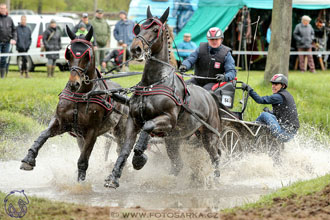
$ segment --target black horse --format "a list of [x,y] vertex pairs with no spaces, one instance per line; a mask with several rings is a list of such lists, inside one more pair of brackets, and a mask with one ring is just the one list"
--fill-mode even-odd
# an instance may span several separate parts
[[105,187],[111,187],[115,188],[119,186],[119,180],[124,166],[136,140],[137,134],[141,131],[138,141],[134,149],[133,166],[136,169],[141,169],[147,161],[147,157],[144,153],[149,139],[149,135],[154,135],[164,137],[167,153],[171,161],[171,173],[177,175],[183,167],[183,165],[179,152],[179,147],[182,140],[198,132],[204,147],[210,155],[212,163],[214,164],[216,177],[220,176],[219,166],[220,158],[220,150],[218,149],[220,125],[220,119],[216,102],[208,92],[199,86],[191,85],[186,86],[182,78],[175,73],[175,68],[169,65],[169,47],[168,43],[169,37],[169,30],[166,22],[169,12],[169,7],[160,18],[153,17],[148,6],[147,13],[147,18],[141,26],[138,23],[133,30],[136,36],[131,46],[131,50],[133,57],[139,60],[145,58],[146,62],[141,81],[134,89],[134,93],[130,99],[129,106],[129,115],[125,132],[126,138],[123,147],[112,171],[105,181]]
[[28,153],[23,160],[20,168],[24,170],[32,170],[36,163],[35,159],[40,149],[48,138],[68,132],[76,137],[81,153],[78,162],[78,181],[84,181],[86,176],[86,171],[88,167],[88,161],[96,141],[97,137],[109,131],[115,137],[118,147],[122,145],[124,140],[123,135],[127,119],[128,107],[114,100],[109,96],[98,96],[86,97],[89,92],[94,91],[120,88],[119,85],[113,82],[106,82],[102,80],[98,80],[101,76],[99,71],[95,67],[95,59],[93,46],[90,42],[93,35],[93,28],[91,27],[87,35],[76,36],[67,26],[67,33],[72,40],[66,49],[65,56],[70,67],[70,77],[66,86],[59,96],[59,100],[55,115],[52,119],[47,129],[41,133],[41,134],[28,151]]

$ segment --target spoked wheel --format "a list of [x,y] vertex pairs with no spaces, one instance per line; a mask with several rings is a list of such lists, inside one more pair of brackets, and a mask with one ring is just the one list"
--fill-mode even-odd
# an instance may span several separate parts
[[254,148],[254,152],[266,153],[267,154],[276,161],[279,161],[280,154],[284,147],[284,144],[269,134],[262,134],[257,137]]
[[232,127],[227,127],[222,133],[220,145],[220,149],[225,160],[230,160],[239,159],[243,154],[243,145],[241,137],[238,132],[236,128]]

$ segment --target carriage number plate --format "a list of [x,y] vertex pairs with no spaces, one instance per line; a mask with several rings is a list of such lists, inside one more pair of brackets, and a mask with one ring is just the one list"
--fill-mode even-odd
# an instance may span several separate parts
[[228,107],[231,107],[232,102],[232,98],[230,96],[226,95],[222,95],[222,104],[223,104]]

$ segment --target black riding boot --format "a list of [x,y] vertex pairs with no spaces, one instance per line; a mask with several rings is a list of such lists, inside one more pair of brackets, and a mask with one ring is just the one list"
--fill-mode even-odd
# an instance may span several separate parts
[[0,68],[1,79],[2,78],[4,78],[5,77],[6,69],[7,68]]
[[144,152],[147,148],[148,142],[150,138],[149,134],[147,132],[143,131],[140,134],[139,139],[135,146],[134,151],[134,155],[132,160],[133,168],[137,170],[140,170],[146,163],[148,158],[147,155],[144,154]]

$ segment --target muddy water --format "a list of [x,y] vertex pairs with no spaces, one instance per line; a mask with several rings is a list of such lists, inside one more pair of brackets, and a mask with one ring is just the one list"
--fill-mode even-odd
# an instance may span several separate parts
[[[290,184],[296,181],[314,178],[330,172],[330,147],[318,144],[299,138],[287,144],[282,156],[282,164],[278,166],[274,165],[272,160],[265,154],[246,154],[241,160],[232,162],[222,169],[221,178],[217,183],[212,179],[212,169],[209,158],[204,149],[191,146],[184,146],[181,151],[185,166],[181,173],[176,177],[169,175],[169,161],[162,145],[155,146],[147,152],[149,160],[146,166],[141,171],[135,171],[131,165],[131,156],[129,159],[120,182],[121,186],[117,189],[108,189],[103,187],[104,178],[110,173],[116,158],[115,144],[111,147],[110,156],[105,162],[104,155],[105,138],[100,138],[96,144],[90,160],[86,183],[80,184],[76,182],[77,175],[76,166],[79,155],[79,150],[73,138],[65,135],[61,137],[57,137],[49,140],[40,152],[37,161],[37,165],[33,171],[19,171],[20,160],[0,161],[0,191],[7,192],[24,189],[28,196],[34,195],[60,201],[65,201],[96,206],[108,206],[131,207],[139,206],[150,209],[161,208],[205,208],[209,207],[215,210],[231,207],[255,201],[262,195],[269,193],[280,187]],[[23,156],[33,141],[31,140],[21,147],[22,151],[17,153]]]

